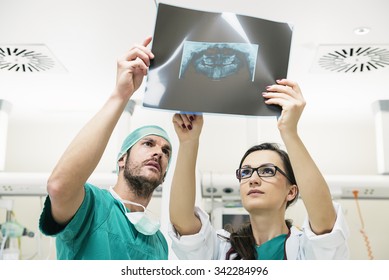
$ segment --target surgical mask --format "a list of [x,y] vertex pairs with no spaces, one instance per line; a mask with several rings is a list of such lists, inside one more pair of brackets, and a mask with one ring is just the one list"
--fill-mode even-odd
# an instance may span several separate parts
[[110,191],[111,195],[122,203],[125,208],[124,202],[125,203],[141,207],[145,210],[142,212],[128,212],[127,211],[126,216],[131,223],[133,224],[137,231],[145,235],[152,235],[156,233],[159,229],[160,227],[160,222],[157,220],[152,218],[151,215],[152,213],[142,205],[131,201],[125,200],[124,200],[114,191],[112,187],[110,187]]

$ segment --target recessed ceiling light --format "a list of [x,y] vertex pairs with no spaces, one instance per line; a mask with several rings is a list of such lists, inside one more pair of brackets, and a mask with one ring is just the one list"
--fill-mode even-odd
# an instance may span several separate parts
[[369,33],[370,32],[370,28],[366,27],[360,27],[355,29],[354,28],[354,33],[357,35],[365,35]]

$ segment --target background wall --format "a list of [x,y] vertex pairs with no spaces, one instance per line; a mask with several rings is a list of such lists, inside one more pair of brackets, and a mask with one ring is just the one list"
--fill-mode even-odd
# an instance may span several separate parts
[[[301,136],[324,175],[376,175],[376,157],[373,118],[350,123],[340,120],[336,122],[317,121],[313,122],[302,117],[299,128]],[[63,115],[45,115],[30,117],[13,117],[11,112],[9,120],[5,172],[50,172],[58,159],[76,133],[91,116],[91,114],[73,116],[69,114],[65,119]],[[198,167],[199,171],[231,172],[235,169],[243,151],[257,139],[275,141],[279,140],[274,120],[264,120],[244,119],[237,117],[206,115],[199,155]],[[14,216],[22,225],[35,232],[36,238],[22,237],[20,246],[23,259],[55,259],[55,244],[53,238],[42,236],[38,229],[38,220],[45,197],[10,197],[14,202]],[[386,234],[389,230],[389,224],[384,222],[389,212],[389,200],[365,200],[359,202],[374,259],[389,259],[389,248],[386,241]],[[342,206],[351,230],[350,249],[352,259],[366,259],[370,258],[366,243],[360,232],[361,222],[357,212],[356,201],[343,199],[338,201]],[[176,156],[177,141],[171,122],[171,113],[146,110],[147,118],[141,108],[136,108],[130,124],[134,128],[144,123],[152,122],[164,126],[172,137],[174,148],[172,157]],[[161,215],[163,232],[167,233],[169,189],[175,159],[164,184],[163,197],[155,197],[149,206],[152,211]],[[117,139],[119,134],[116,130],[96,171],[101,172],[112,172],[115,167],[115,157],[121,140]],[[292,218],[297,225],[301,224],[306,211],[300,201],[288,211],[288,216]],[[197,202],[207,208],[199,190]],[[0,210],[0,224],[5,220],[4,211]],[[217,130],[217,138],[210,135]],[[173,253],[170,258],[175,258]]]

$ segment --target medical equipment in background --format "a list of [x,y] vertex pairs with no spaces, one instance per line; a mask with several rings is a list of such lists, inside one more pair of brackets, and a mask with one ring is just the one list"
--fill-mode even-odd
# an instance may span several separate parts
[[28,230],[23,226],[16,221],[8,221],[0,225],[0,229],[3,236],[8,236],[9,238],[26,236],[30,237],[34,237],[34,232]]
[[211,213],[211,222],[215,229],[224,229],[226,225],[231,225],[235,231],[236,230],[240,227],[241,223],[242,224],[249,221],[249,215],[247,211],[242,207],[237,206],[239,207],[218,207],[214,209]]
[[[41,172],[0,172],[0,196],[37,196],[43,197],[47,195],[47,181],[51,173]],[[101,172],[99,173],[94,173],[88,178],[88,182],[89,182],[103,189],[108,189],[116,183],[117,177],[116,173]],[[162,186],[158,186],[152,195],[155,197],[162,197]]]
[[0,199],[0,208],[5,208],[6,212],[6,220],[4,224],[0,224],[0,231],[1,235],[0,244],[0,260],[4,260],[19,259],[20,257],[19,242],[14,242],[19,240],[19,238],[23,236],[34,237],[34,232],[30,231],[12,218],[13,201],[11,200]]
[[378,174],[389,175],[389,114],[389,100],[376,100],[372,105],[374,113],[375,121],[376,142],[377,162]]
[[8,131],[8,123],[9,115],[11,111],[12,107],[12,105],[9,101],[2,99],[0,99],[0,171],[3,171],[5,166],[6,148],[7,139]]
[[365,229],[365,225],[361,209],[359,204],[358,195],[359,197],[359,192],[357,191],[353,191],[353,193],[355,200],[358,213],[359,219],[361,223],[361,227],[359,231],[363,237],[369,259],[369,260],[373,260],[374,258],[371,246],[370,241],[367,234]]

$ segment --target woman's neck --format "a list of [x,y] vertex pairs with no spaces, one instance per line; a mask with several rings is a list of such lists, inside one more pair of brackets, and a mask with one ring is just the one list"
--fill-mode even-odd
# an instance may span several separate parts
[[272,215],[268,213],[262,215],[258,215],[250,214],[250,220],[251,224],[255,241],[258,246],[282,234],[286,234],[290,231],[286,224],[284,215],[279,215],[279,213]]

